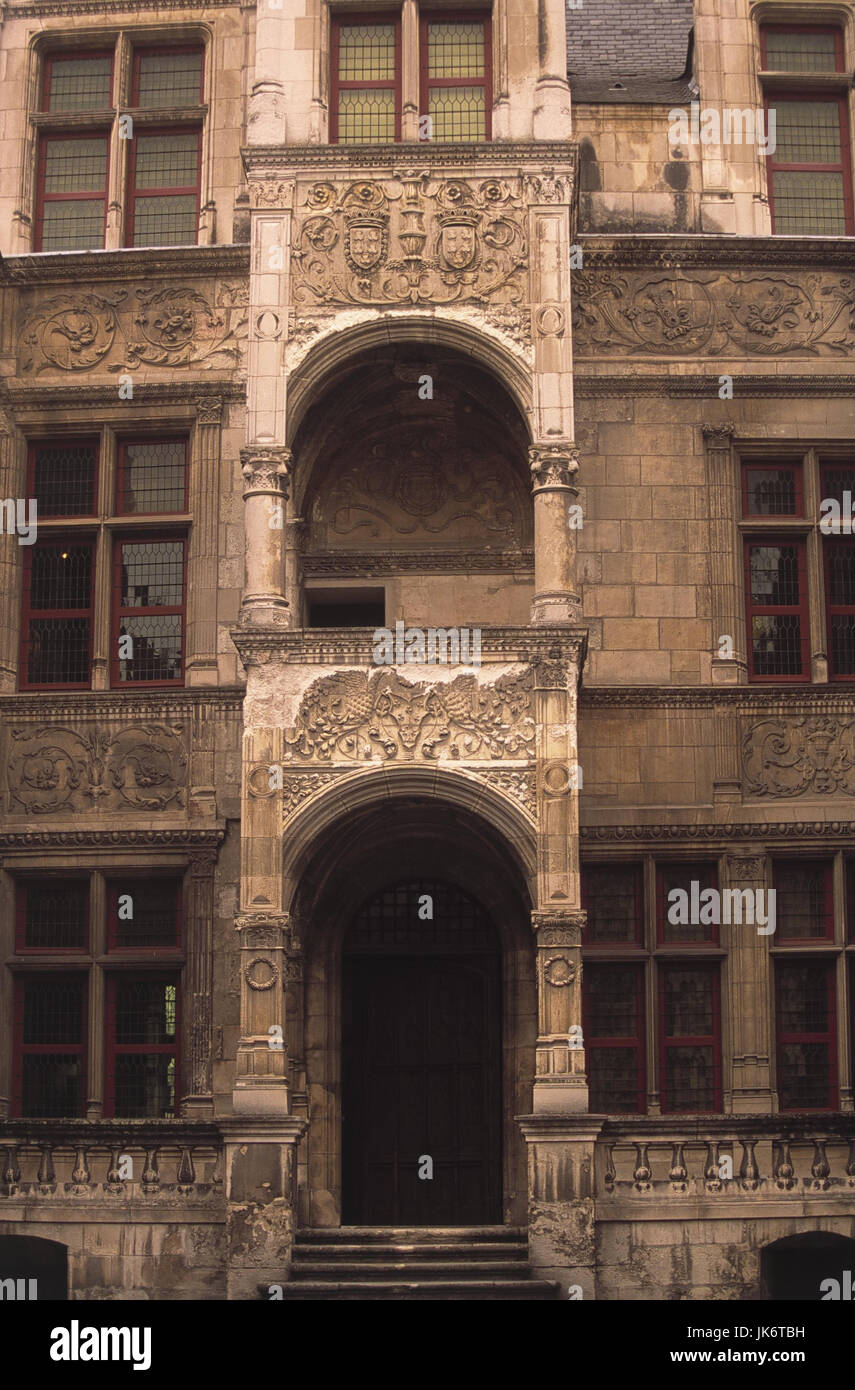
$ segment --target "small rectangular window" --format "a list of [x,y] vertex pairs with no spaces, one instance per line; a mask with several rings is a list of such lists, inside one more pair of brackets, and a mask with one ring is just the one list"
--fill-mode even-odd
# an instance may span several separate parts
[[747,516],[797,517],[803,515],[802,484],[802,469],[800,464],[764,464],[743,464],[743,514]]
[[586,963],[583,975],[583,1031],[589,1087],[589,1109],[596,1113],[641,1113],[645,1108],[644,1023],[643,991],[644,969],[642,963],[621,965]]
[[50,54],[45,58],[43,86],[42,109],[53,114],[71,112],[99,111],[111,107],[112,81],[112,52],[108,50],[69,54]]
[[374,16],[333,17],[331,37],[331,69],[330,142],[364,144],[390,143],[400,139],[400,83],[401,77],[400,22],[397,18],[377,23]]
[[821,514],[831,510],[822,504],[833,499],[837,503],[841,513],[841,521],[847,517],[852,518],[855,513],[855,462],[842,460],[828,461],[822,460],[821,465],[821,487],[822,491]]
[[719,973],[717,965],[675,965],[660,966],[660,997],[661,1099],[663,1112],[715,1113],[721,1109],[721,1084]]
[[[855,943],[855,857],[846,860],[846,902],[847,940],[851,943]],[[855,994],[852,999],[855,1000]]]
[[129,244],[135,246],[159,246],[195,244],[197,239],[201,136],[199,131],[147,130],[138,134],[132,143],[129,203]]
[[848,113],[845,98],[806,92],[769,93],[766,108],[774,110],[776,127],[775,148],[768,156],[770,199],[773,232],[778,235],[851,235],[855,229],[852,205],[851,166],[848,133]]
[[59,135],[43,137],[40,143],[35,238],[37,251],[88,250],[102,248],[104,240],[107,173],[108,139],[106,135]]
[[762,68],[769,72],[785,72],[807,73],[843,71],[843,55],[842,34],[839,29],[804,27],[787,28],[769,25],[761,28]]
[[111,881],[108,902],[108,941],[110,949],[159,950],[174,949],[180,945],[181,880],[152,878],[142,880],[128,877]]
[[203,52],[199,47],[175,50],[156,49],[135,51],[132,105],[139,108],[186,108],[199,105],[203,98]]
[[168,1118],[176,1114],[178,1018],[178,978],[122,975],[108,978],[107,1021],[107,1053],[105,1110],[109,1117],[136,1118]]
[[806,861],[774,862],[774,884],[776,895],[776,943],[791,941],[831,940],[833,936],[832,868],[830,861]]
[[180,683],[183,675],[183,633],[185,544],[183,540],[149,538],[118,541],[115,546],[114,659],[113,679],[115,684]]
[[829,677],[835,680],[851,680],[855,675],[855,540],[846,540],[825,538],[824,543],[827,606]]
[[587,914],[584,939],[586,945],[609,946],[633,946],[641,944],[643,920],[642,874],[641,865],[586,865],[582,872],[582,888],[583,906]]
[[160,514],[185,511],[186,507],[186,464],[187,444],[185,439],[145,439],[123,443],[119,450],[117,497],[117,512],[121,514]]
[[719,939],[720,912],[718,895],[711,896],[708,890],[717,890],[717,875],[715,866],[707,863],[693,864],[666,864],[657,866],[658,940],[660,944],[716,944]]
[[18,979],[15,992],[15,1049],[13,1091],[13,1113],[24,1118],[73,1118],[83,1116],[85,1101],[86,1061],[86,974],[81,973],[65,976],[41,976]]
[[30,686],[87,686],[90,679],[94,566],[92,543],[74,539],[42,541],[26,550],[24,562],[24,609],[22,625],[22,671],[26,671],[26,684]]
[[750,540],[746,542],[745,555],[749,644],[749,673],[753,679],[804,680],[809,679],[808,624],[806,607],[805,546],[801,540],[770,540]]
[[40,882],[27,882],[18,884],[16,896],[16,950],[21,951],[34,951],[85,950],[88,943],[89,882],[82,879],[47,879]]
[[490,139],[490,113],[492,90],[489,20],[478,14],[454,17],[439,14],[421,17],[421,113],[430,117],[430,138],[434,141],[476,142]]
[[92,516],[96,509],[95,498],[98,452],[98,443],[73,441],[63,442],[50,441],[31,445],[29,463],[29,495],[37,500],[38,518]]
[[835,1016],[834,963],[825,961],[786,961],[778,959],[776,963],[776,981],[779,1103],[782,1110],[809,1110],[837,1108],[837,1041]]

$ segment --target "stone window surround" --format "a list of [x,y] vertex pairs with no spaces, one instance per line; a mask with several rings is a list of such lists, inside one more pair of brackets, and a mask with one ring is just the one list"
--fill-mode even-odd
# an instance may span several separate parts
[[[836,962],[836,1026],[838,1045],[838,1107],[846,1112],[853,1109],[853,1068],[855,1064],[855,1016],[847,1027],[852,1011],[851,991],[855,988],[855,932],[851,923],[846,936],[847,858],[845,850],[824,852],[808,847],[800,857],[787,850],[787,863],[796,857],[831,860],[834,923],[833,940],[775,945],[775,937],[761,938],[751,926],[724,926],[724,944],[717,946],[703,943],[688,947],[656,943],[656,900],[657,866],[699,861],[701,856],[696,848],[681,859],[651,853],[629,857],[586,856],[581,863],[583,882],[586,865],[643,865],[643,943],[639,945],[583,945],[582,961],[599,964],[642,963],[645,967],[645,1070],[648,1089],[646,1115],[662,1114],[659,1091],[659,1012],[656,965],[663,964],[721,961],[721,1054],[723,1113],[739,1113],[754,1107],[754,1091],[745,1086],[752,1099],[743,1105],[736,1102],[745,1051],[737,1036],[740,1016],[748,1010],[752,985],[766,990],[766,1008],[758,1011],[761,1049],[769,1074],[768,1110],[777,1109],[773,961],[780,958],[805,957]],[[748,858],[729,854],[714,857],[720,888],[773,887],[775,853],[759,851]],[[756,1056],[744,1060],[756,1064]]]
[[[104,250],[118,250],[124,246],[130,176],[129,141],[118,138],[118,117],[126,114],[159,128],[166,122],[179,130],[193,127],[201,130],[198,245],[213,245],[215,230],[214,207],[209,201],[213,180],[213,142],[210,135],[216,96],[216,72],[213,56],[213,30],[207,24],[170,24],[84,28],[73,34],[57,27],[42,31],[30,41],[26,87],[26,108],[30,115],[20,167],[18,209],[12,220],[18,223],[24,253],[33,251],[37,202],[37,161],[40,136],[54,131],[75,133],[102,132],[109,135]],[[183,47],[191,43],[203,47],[202,80],[207,100],[195,107],[174,110],[136,109],[120,98],[130,97],[136,47]],[[43,60],[47,52],[70,52],[76,49],[113,48],[113,106],[97,113],[51,113],[41,112]]]
[[[386,14],[394,13],[400,16],[400,53],[401,127],[400,142],[419,142],[420,83],[419,78],[420,46],[420,8],[430,12],[447,10],[452,19],[462,7],[450,0],[425,0],[421,7],[417,0],[402,0],[389,4],[366,4],[366,0],[323,0],[318,38],[319,60],[315,65],[313,101],[322,109],[321,143],[329,143],[331,88],[331,45],[332,13],[344,19],[349,11],[363,17],[367,11],[375,12],[379,21]],[[464,5],[467,12],[482,9],[489,18],[492,8],[492,21],[488,32],[492,54],[492,101],[488,92],[487,109],[488,127],[490,123],[490,112],[500,100],[507,100],[507,69],[506,46],[499,38],[507,31],[506,0],[494,0],[493,6],[474,0]]]

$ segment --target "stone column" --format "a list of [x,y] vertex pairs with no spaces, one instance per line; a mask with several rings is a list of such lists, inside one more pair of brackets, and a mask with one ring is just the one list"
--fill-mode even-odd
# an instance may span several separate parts
[[710,505],[710,582],[712,598],[713,649],[712,678],[714,684],[746,684],[747,678],[746,635],[743,600],[742,558],[737,527],[740,503],[739,483],[732,465],[732,440],[735,426],[729,424],[703,426],[706,455],[707,488]]
[[[18,632],[19,610],[11,600],[11,596],[19,592],[18,578],[23,548],[15,534],[2,533],[0,537],[0,591],[5,597],[0,614],[0,692],[11,693],[15,692],[18,662]],[[19,466],[15,427],[8,414],[0,409],[0,499],[23,497],[24,493]]]
[[288,624],[288,610],[284,592],[284,515],[287,496],[287,480],[291,456],[290,450],[283,447],[248,446],[241,449],[242,470],[245,481],[244,491],[246,552],[245,565],[246,582],[242,600],[241,621],[248,624],[272,624],[283,626]]
[[570,92],[567,76],[566,35],[566,15],[563,0],[538,0],[537,19],[540,50],[540,72],[536,86],[532,132],[534,140],[547,140],[554,141],[570,139],[572,134]]
[[582,1029],[581,981],[582,977],[581,938],[585,917],[582,911],[558,911],[546,909],[532,913],[532,922],[536,935],[537,957],[538,1027],[533,1105],[534,1114],[584,1112],[589,1108]]
[[294,21],[280,1],[276,7],[268,3],[262,5],[256,17],[254,78],[250,95],[247,128],[247,144],[252,145],[282,145],[286,138],[286,106],[283,79],[283,66],[293,46]]
[[185,1083],[181,1106],[181,1114],[197,1117],[213,1115],[212,1055],[213,1051],[213,943],[214,873],[217,856],[215,849],[195,851],[191,856],[188,904],[187,940],[188,953],[186,975],[185,1016],[188,1021],[185,1050]]
[[217,575],[222,399],[203,397],[196,401],[197,423],[190,469],[191,507],[194,518],[188,567],[188,606],[186,674],[188,686],[216,685],[218,675],[217,648]]
[[273,911],[258,911],[239,915],[235,923],[240,942],[241,1009],[241,1036],[238,1044],[235,1087],[233,1097],[235,1114],[278,1117],[289,1114],[289,1098],[285,1036],[285,999],[286,959],[290,941],[290,914]]
[[[774,1096],[771,1083],[770,1052],[772,1045],[769,998],[771,967],[769,946],[775,943],[775,935],[759,935],[756,923],[746,922],[744,909],[742,922],[722,927],[723,942],[729,949],[729,969],[732,1071],[732,1109],[735,1114],[770,1113],[774,1108]],[[763,903],[768,910],[768,898],[766,894],[766,858],[763,850],[746,847],[746,851],[728,854],[726,858],[726,882],[723,886],[740,892],[764,890]]]
[[403,0],[401,11],[402,110],[401,140],[406,142],[419,140],[419,117],[421,113],[419,108],[419,15],[416,0]]
[[579,467],[576,446],[569,444],[535,444],[529,448],[530,469],[533,481],[535,584],[531,621],[537,625],[578,623],[581,615],[581,602],[576,583],[575,531],[571,530],[569,509],[576,501],[579,492],[572,484]]
[[299,517],[293,517],[285,522],[285,595],[289,610],[291,626],[302,626],[301,599],[301,553],[307,528],[305,520]]

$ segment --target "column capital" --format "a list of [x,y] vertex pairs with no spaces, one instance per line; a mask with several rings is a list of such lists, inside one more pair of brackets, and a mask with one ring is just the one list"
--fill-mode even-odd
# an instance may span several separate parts
[[216,396],[196,397],[194,403],[197,413],[197,424],[201,426],[216,426],[221,425],[223,405],[223,398]]
[[732,422],[714,423],[705,422],[701,425],[702,432],[707,448],[726,450],[730,448],[736,428]]
[[536,935],[536,943],[538,947],[545,948],[555,946],[580,946],[582,934],[587,920],[587,913],[580,910],[543,909],[533,911],[531,915],[532,927]]
[[284,912],[267,911],[254,913],[242,913],[235,917],[235,927],[239,934],[241,948],[256,950],[262,948],[287,950],[291,948],[292,930],[292,918],[290,913]]
[[743,852],[728,853],[726,857],[727,874],[730,883],[743,882],[755,883],[764,881],[765,877],[766,855],[764,850],[753,851],[747,850]]
[[535,494],[545,490],[572,489],[572,480],[579,470],[578,448],[572,441],[560,444],[536,444],[529,447],[528,454],[532,479],[532,489]]
[[243,495],[244,499],[256,494],[266,494],[278,496],[287,496],[287,480],[289,476],[292,458],[291,450],[284,446],[249,445],[241,448],[240,453],[242,471],[246,484]]

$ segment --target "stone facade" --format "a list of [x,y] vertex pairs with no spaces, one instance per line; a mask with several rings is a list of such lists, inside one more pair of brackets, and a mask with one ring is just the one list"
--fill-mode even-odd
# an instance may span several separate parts
[[[0,499],[28,497],[28,448],[38,440],[99,438],[98,516],[72,525],[97,547],[90,689],[27,689],[21,607],[26,555],[15,534],[0,534],[0,1154],[0,1238],[36,1234],[67,1247],[72,1298],[253,1298],[288,1281],[301,1233],[336,1230],[353,1210],[342,1102],[352,1061],[344,1034],[355,913],[394,884],[448,882],[489,914],[501,957],[494,1160],[501,1179],[497,1224],[523,1230],[531,1275],[588,1299],[751,1299],[769,1296],[769,1247],[817,1233],[855,1241],[855,749],[855,679],[831,672],[817,494],[820,464],[852,468],[855,297],[851,236],[773,236],[766,161],[755,145],[674,144],[671,107],[762,106],[760,25],[803,22],[810,5],[678,0],[642,67],[606,57],[586,69],[584,14],[557,1],[494,0],[491,141],[438,143],[419,139],[418,3],[402,0],[401,142],[371,146],[329,142],[331,19],[366,7],[310,0],[149,8],[135,0],[9,0],[0,29],[4,66],[0,267]],[[101,249],[36,252],[38,139],[77,126],[41,110],[42,73],[51,54],[111,49],[123,83],[139,47],[162,44],[203,48],[198,245],[127,247],[129,195],[117,106],[99,118],[109,144],[110,190]],[[782,947],[745,925],[726,925],[701,956],[718,981],[719,1103],[697,1115],[666,1102],[663,971],[695,957],[655,934],[662,867],[714,866],[721,888],[765,890],[792,857],[826,866],[836,1014],[834,1107],[783,1107],[773,980]],[[188,439],[187,511],[165,521],[188,542],[182,684],[122,689],[115,678],[108,547],[124,524],[109,481],[125,437],[159,432]],[[175,1118],[111,1115],[106,994],[118,968],[105,934],[112,883],[153,873],[182,879],[180,1082]],[[802,682],[752,680],[742,558],[742,464],[803,463],[808,510],[788,534],[805,540],[809,648]],[[26,1117],[15,1101],[21,1042],[13,1003],[20,980],[73,968],[88,978],[85,1100],[77,1116]],[[583,972],[624,961],[643,979],[641,1105],[600,1114],[589,1094]],[[85,874],[92,935],[86,952],[28,954],[15,932],[22,885]],[[376,660],[375,624],[316,623],[312,605],[381,604],[387,626],[480,630],[478,665]],[[628,954],[612,955],[586,932],[585,867],[638,871],[640,935]],[[855,9],[825,5],[852,68]]]

